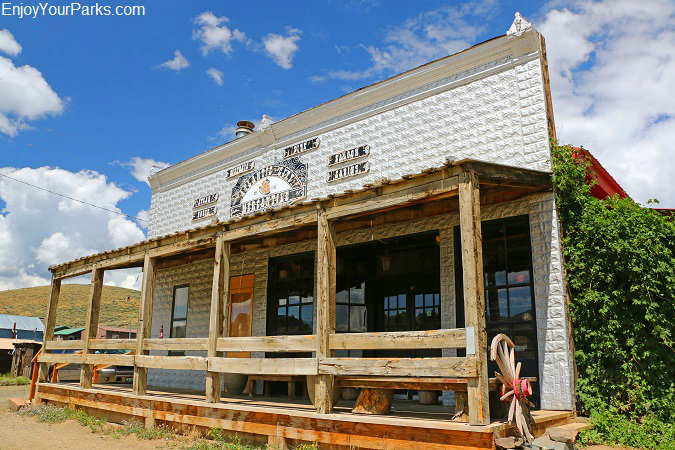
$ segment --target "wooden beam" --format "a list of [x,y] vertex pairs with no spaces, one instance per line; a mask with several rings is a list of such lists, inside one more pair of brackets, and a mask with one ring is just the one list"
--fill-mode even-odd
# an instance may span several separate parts
[[[136,356],[148,355],[149,351],[144,348],[144,340],[151,336],[154,293],[156,259],[151,256],[149,252],[145,254],[143,271],[142,288],[139,309],[139,318],[137,330],[136,349]],[[147,390],[147,367],[141,366],[136,363],[134,368],[133,385],[133,393],[136,395],[145,395]]]
[[398,359],[388,358],[325,358],[319,360],[319,374],[344,375],[390,376],[429,377],[477,377],[476,360],[472,357],[434,357],[432,358],[402,358]]
[[318,372],[317,358],[226,358],[216,357],[208,359],[208,370],[226,373],[265,375],[316,375]]
[[[92,270],[92,276],[85,330],[84,330],[82,351],[86,356],[91,350],[89,346],[91,340],[96,337],[98,326],[101,298],[103,283],[104,270],[95,266]],[[91,388],[93,376],[93,364],[82,364],[80,382],[80,387],[85,388]]]
[[[318,231],[317,256],[316,260],[317,306],[317,339],[316,356],[320,359],[333,356],[334,352],[330,348],[330,336],[335,333],[336,326],[335,305],[336,283],[336,258],[335,235],[333,224],[329,222],[327,213],[325,209],[319,208],[317,213]],[[333,407],[332,396],[334,379],[332,374],[327,373],[316,377],[315,392],[315,406],[318,413],[330,413]]]
[[[57,309],[61,286],[61,280],[57,278],[52,277],[47,310],[47,315],[45,329],[43,336],[43,354],[48,353],[47,342],[52,341],[53,339],[57,315]],[[38,384],[42,382],[47,382],[49,369],[48,364],[40,364],[38,370]]]
[[314,335],[285,335],[281,336],[264,336],[242,337],[227,337],[218,339],[217,348],[217,352],[311,352],[316,350],[317,344],[317,337]]
[[[484,289],[480,202],[480,195],[478,178],[474,172],[464,172],[461,176],[459,187],[461,245],[462,257],[465,319],[466,328],[472,327],[474,331],[474,341],[477,378],[468,379],[469,424],[474,425],[489,424],[490,419],[488,389],[487,344]],[[469,355],[471,349],[467,349]]]
[[147,338],[143,340],[143,348],[146,352],[152,350],[161,350],[165,351],[169,350],[184,351],[208,351],[208,338]]
[[159,356],[137,355],[135,358],[135,362],[136,366],[144,368],[170,369],[177,370],[207,370],[207,358],[203,357],[189,356]]
[[[84,340],[51,340],[43,343],[43,348],[46,350],[81,350],[84,345]],[[91,349],[91,342],[90,347]]]
[[257,236],[262,236],[291,229],[295,229],[314,224],[317,220],[315,212],[308,212],[275,219],[230,230],[224,233],[225,240],[230,241]]
[[[225,243],[222,235],[218,235],[216,243],[212,282],[211,304],[210,309],[209,333],[207,349],[207,355],[209,358],[217,356],[217,339],[222,336],[223,329],[222,316],[222,295],[221,288],[223,285],[223,277],[229,277],[229,266],[230,252],[229,243]],[[205,390],[206,400],[209,403],[216,403],[220,402],[221,396],[221,377],[219,372],[207,371],[206,376],[206,386]]]
[[111,349],[118,350],[136,350],[137,346],[137,339],[91,339],[89,344],[90,349],[97,350],[107,350]]
[[422,349],[426,348],[433,349],[456,348],[464,349],[466,345],[466,329],[442,329],[441,330],[390,332],[352,333],[339,333],[330,335],[330,350],[357,350],[408,349]]
[[85,355],[80,353],[59,354],[53,353],[48,354],[43,354],[38,357],[38,361],[42,363],[50,363],[79,364],[83,363],[85,359]]

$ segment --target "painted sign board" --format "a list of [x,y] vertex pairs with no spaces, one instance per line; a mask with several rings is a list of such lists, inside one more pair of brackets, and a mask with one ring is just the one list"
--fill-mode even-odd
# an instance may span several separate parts
[[230,215],[234,217],[252,214],[281,206],[285,206],[307,196],[307,164],[302,163],[297,156],[271,164],[240,177],[232,190]]
[[284,149],[284,154],[283,156],[285,159],[293,157],[305,152],[318,148],[320,144],[320,138],[315,138],[290,146]]
[[328,173],[328,182],[330,182],[354,176],[368,172],[370,168],[368,160],[363,162],[331,170]]
[[328,166],[330,166],[368,156],[370,152],[370,145],[365,145],[350,149],[334,154],[330,155],[328,158]]
[[219,195],[218,193],[214,193],[194,200],[193,206],[193,210],[194,208],[198,208],[202,206],[217,202]]
[[216,204],[211,206],[207,207],[193,212],[192,220],[195,221],[201,220],[210,217],[215,216],[217,212],[217,208]]
[[231,168],[227,170],[226,174],[227,178],[232,178],[243,174],[249,172],[255,168],[255,161],[248,161],[238,165]]

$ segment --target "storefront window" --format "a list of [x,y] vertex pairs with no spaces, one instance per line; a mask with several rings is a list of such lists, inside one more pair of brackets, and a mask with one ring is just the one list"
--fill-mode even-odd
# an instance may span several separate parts
[[268,327],[271,335],[313,334],[314,275],[314,254],[304,254],[291,257],[272,259],[270,261],[268,307]]
[[[233,337],[246,337],[251,336],[252,330],[252,313],[254,286],[254,275],[248,275],[234,276],[230,278],[230,301],[228,336]],[[245,358],[250,357],[250,352],[227,352],[227,357],[240,357]]]
[[[185,338],[186,336],[188,308],[189,290],[189,285],[183,285],[181,286],[175,286],[174,291],[171,323],[170,332],[170,338]],[[169,351],[169,356],[180,356],[184,355],[184,351]]]

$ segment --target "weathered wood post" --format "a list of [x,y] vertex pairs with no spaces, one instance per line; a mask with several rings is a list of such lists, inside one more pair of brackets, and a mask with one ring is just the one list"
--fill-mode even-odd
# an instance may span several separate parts
[[97,268],[95,264],[92,269],[92,278],[89,297],[88,310],[86,320],[86,324],[83,337],[83,347],[82,352],[85,362],[81,366],[80,388],[92,388],[93,371],[94,365],[86,363],[87,356],[90,352],[90,340],[96,336],[98,328],[101,298],[103,283],[104,269]]
[[[321,207],[317,211],[318,219],[317,266],[316,270],[317,286],[317,345],[316,357],[319,359],[332,356],[329,346],[330,335],[335,333],[336,324],[335,307],[336,277],[336,253],[334,228],[327,218],[325,209]],[[315,390],[315,406],[318,413],[331,413],[333,405],[332,397],[334,375],[320,375],[316,377]]]
[[[218,356],[217,350],[217,339],[223,336],[224,326],[223,314],[227,301],[223,302],[224,297],[229,299],[229,277],[230,243],[225,241],[221,233],[217,238],[215,252],[212,286],[212,292],[208,344],[208,359]],[[210,403],[216,403],[220,402],[222,381],[220,372],[207,371],[206,376],[206,400]]]
[[460,227],[462,258],[465,314],[465,324],[468,333],[473,329],[473,349],[467,348],[467,358],[474,350],[478,371],[478,378],[468,378],[468,391],[469,425],[481,425],[490,423],[487,363],[487,341],[485,311],[485,298],[484,291],[480,202],[479,182],[476,174],[472,172],[464,172],[460,174],[459,187]]
[[[139,318],[136,336],[136,355],[148,355],[149,351],[143,349],[144,339],[151,337],[154,291],[156,258],[151,257],[149,253],[145,253],[144,261],[142,287],[139,309]],[[134,362],[134,367],[133,386],[132,391],[134,395],[145,395],[147,391],[147,367],[140,367]]]
[[[53,340],[56,322],[58,302],[61,288],[61,279],[52,277],[49,297],[49,301],[47,313],[46,324],[43,337],[42,353],[46,354],[50,352],[46,349],[47,342]],[[47,382],[49,373],[49,363],[39,363],[38,383]]]

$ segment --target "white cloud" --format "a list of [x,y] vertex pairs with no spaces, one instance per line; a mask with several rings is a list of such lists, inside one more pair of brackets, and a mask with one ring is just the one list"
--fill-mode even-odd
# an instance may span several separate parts
[[[14,137],[20,130],[31,128],[27,121],[43,118],[48,115],[57,115],[63,112],[65,105],[65,101],[57,95],[44,78],[40,71],[28,65],[16,66],[10,59],[0,56],[0,77],[4,77],[0,83],[0,132]],[[20,51],[20,46],[6,30],[1,30],[0,35],[0,49],[8,53]]]
[[383,45],[364,45],[360,46],[369,54],[371,64],[367,69],[354,71],[340,70],[332,70],[320,75],[315,75],[308,78],[313,82],[322,82],[333,79],[349,81],[387,76],[403,72],[431,61],[465,49],[473,44],[476,38],[485,32],[485,22],[494,6],[494,0],[484,0],[477,2],[469,2],[453,6],[446,6],[430,11],[425,12],[405,21],[401,25],[388,29],[385,35]]
[[[49,284],[48,266],[68,261],[83,256],[117,247],[129,245],[145,239],[143,231],[132,220],[24,185],[0,176],[0,202],[4,202],[5,206],[0,215],[0,289],[6,289]],[[104,175],[91,171],[70,172],[59,168],[22,168],[2,167],[0,173],[75,198],[91,202],[109,209],[120,211],[117,204],[132,194],[109,182]],[[114,283],[119,286],[130,283],[129,278],[136,270],[106,271],[106,283]]]
[[21,45],[17,42],[12,34],[9,30],[5,29],[0,29],[0,51],[8,55],[12,56],[16,56],[20,53],[22,49]]
[[193,39],[198,40],[202,42],[201,50],[204,55],[208,54],[212,50],[220,50],[226,55],[232,52],[232,41],[244,42],[246,38],[245,34],[237,29],[232,30],[225,25],[229,20],[226,16],[218,17],[211,12],[204,12],[195,18],[195,23],[200,27],[193,31]]
[[287,28],[286,36],[270,33],[265,37],[263,39],[263,43],[266,53],[281,67],[285,69],[291,69],[293,60],[295,54],[299,48],[297,43],[300,39],[301,30],[293,28]]
[[161,67],[167,68],[175,71],[179,71],[189,67],[190,64],[186,57],[178,50],[174,50],[174,58],[164,62],[160,64],[160,68]]
[[147,230],[149,224],[150,216],[149,211],[147,210],[141,210],[134,216],[141,220],[136,220],[136,221],[141,228]]
[[149,175],[152,170],[157,171],[170,166],[169,163],[153,160],[155,159],[136,157],[132,157],[129,161],[121,163],[117,161],[115,163],[129,168],[133,177],[140,182],[144,182],[149,185],[148,178]]
[[227,141],[233,140],[235,136],[235,132],[237,127],[234,125],[230,125],[228,124],[223,127],[220,131],[218,131],[217,135],[221,137]]
[[213,79],[215,83],[221,86],[224,84],[223,72],[215,68],[210,68],[205,72]]
[[675,207],[675,185],[672,181],[672,173],[675,168],[675,155],[672,151],[672,138],[675,134],[675,103],[672,99],[675,91],[675,59],[671,56],[675,43],[675,4],[667,0],[643,2],[616,0],[602,2],[578,1],[561,8],[550,10],[537,28],[546,38],[555,119],[559,138],[563,142],[583,146],[591,151],[612,175],[633,198],[643,203],[650,198],[660,198],[662,206]]

